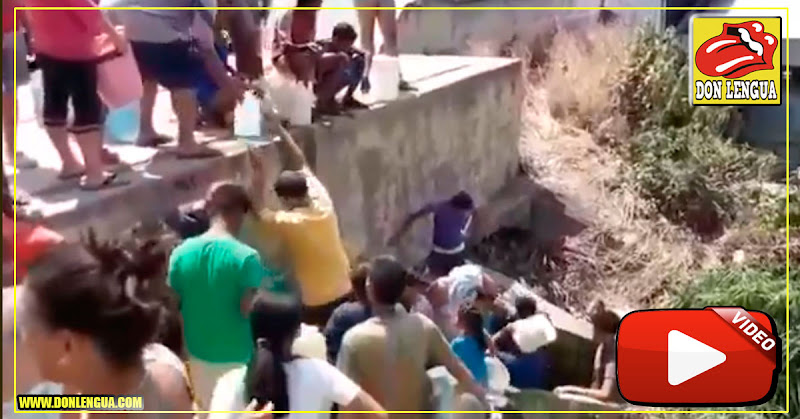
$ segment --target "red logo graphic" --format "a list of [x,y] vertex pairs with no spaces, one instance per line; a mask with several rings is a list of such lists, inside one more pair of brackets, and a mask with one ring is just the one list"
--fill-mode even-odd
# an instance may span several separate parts
[[639,311],[628,314],[621,322],[618,334],[617,351],[618,384],[621,395],[632,404],[658,406],[744,406],[761,404],[774,397],[780,366],[781,341],[776,335],[774,321],[766,314],[737,307],[709,307],[702,310],[659,310]]
[[723,24],[723,29],[721,34],[704,42],[696,52],[695,62],[699,71],[708,76],[735,79],[756,71],[773,69],[773,57],[778,45],[778,41],[774,35],[764,32],[764,26],[761,22],[754,20],[737,24]]

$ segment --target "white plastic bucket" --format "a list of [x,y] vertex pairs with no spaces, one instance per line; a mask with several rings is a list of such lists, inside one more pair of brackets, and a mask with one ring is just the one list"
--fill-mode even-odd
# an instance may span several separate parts
[[391,101],[397,99],[399,95],[400,71],[400,66],[398,58],[382,55],[377,55],[373,57],[370,79],[372,87],[370,93],[370,97],[377,102],[382,102]]

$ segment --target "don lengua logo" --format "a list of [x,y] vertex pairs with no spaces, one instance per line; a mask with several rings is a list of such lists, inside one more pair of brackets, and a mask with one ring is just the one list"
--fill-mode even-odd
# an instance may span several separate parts
[[742,18],[695,16],[692,20],[690,40],[690,53],[693,59],[690,70],[692,83],[691,90],[691,99],[693,105],[777,105],[781,103],[780,67],[781,63],[781,21],[780,17],[768,18]]

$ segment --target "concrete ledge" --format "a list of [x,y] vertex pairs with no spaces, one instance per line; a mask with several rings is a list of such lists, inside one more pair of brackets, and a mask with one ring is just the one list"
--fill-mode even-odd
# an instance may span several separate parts
[[[626,409],[626,406],[588,403],[573,401],[562,400],[550,392],[539,390],[524,390],[516,394],[511,395],[510,399],[513,404],[513,409],[521,411],[553,411],[570,412],[568,413],[519,413],[513,412],[503,413],[514,419],[545,418],[574,419],[584,418],[586,414],[580,411],[609,411],[611,412]],[[623,418],[626,413],[604,413],[599,416],[605,419],[618,418]]]
[[[389,103],[374,104],[371,109],[355,113],[353,117],[338,117],[316,125],[297,129],[295,133],[316,172],[328,187],[337,209],[342,234],[355,253],[373,254],[382,251],[384,242],[407,214],[429,200],[443,198],[463,188],[474,194],[479,203],[501,188],[517,168],[522,93],[519,60],[497,58],[404,56],[400,58],[404,75],[418,90]],[[133,146],[112,146],[133,169],[124,176],[131,180],[131,185],[100,192],[81,192],[74,186],[54,181],[59,163],[57,157],[50,154],[41,171],[19,171],[18,183],[36,197],[33,206],[51,226],[74,238],[89,226],[95,227],[101,237],[115,237],[142,219],[158,216],[168,209],[201,199],[210,184],[216,180],[242,178],[246,175],[245,142],[227,139],[225,133],[206,138],[209,144],[225,153],[223,158],[189,161]],[[24,151],[37,157],[52,148],[41,129],[32,124],[22,127],[26,139]],[[156,110],[162,132],[175,132],[175,121],[170,119],[169,98],[160,95]],[[260,143],[251,145],[267,158],[270,179],[277,175],[280,165],[274,145]],[[421,227],[410,236],[403,249],[427,248],[429,233]]]

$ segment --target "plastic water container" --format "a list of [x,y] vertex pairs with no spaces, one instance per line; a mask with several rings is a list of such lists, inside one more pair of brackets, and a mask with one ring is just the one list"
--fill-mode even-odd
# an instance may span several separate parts
[[509,388],[511,379],[509,372],[503,363],[496,357],[486,357],[485,362],[487,367],[488,377],[488,385],[489,389],[492,393],[501,395]]
[[242,102],[238,104],[234,112],[234,134],[237,138],[254,139],[262,139],[261,112],[261,100],[253,93],[248,91],[244,95]]
[[312,110],[315,99],[315,96],[311,88],[288,78],[284,76],[277,71],[272,71],[265,79],[266,88],[264,90],[268,92],[275,110],[282,119],[288,119],[292,125],[310,125],[312,122]]
[[437,367],[427,371],[427,373],[432,383],[432,389],[437,402],[434,407],[437,419],[452,419],[452,414],[443,412],[454,410],[455,390],[457,382],[444,367]]
[[382,102],[391,101],[397,99],[399,95],[400,71],[400,66],[398,58],[382,55],[376,55],[373,58],[370,76],[372,87],[370,93],[370,97],[377,102]]
[[300,333],[293,343],[292,351],[295,355],[318,359],[327,360],[327,347],[324,336],[316,326],[310,326],[302,323]]
[[310,125],[312,122],[312,110],[316,98],[311,88],[305,86],[300,83],[293,83],[292,86],[294,99],[292,105],[291,111],[288,119],[292,125]]
[[112,142],[118,142],[126,144],[130,144],[135,143],[139,136],[141,115],[141,107],[139,99],[123,106],[109,109],[108,113],[105,120],[105,133],[108,139]]
[[523,353],[531,353],[548,344],[552,343],[556,340],[557,332],[555,328],[547,317],[542,314],[537,314],[530,317],[512,323],[513,330],[512,337]]
[[[143,85],[138,67],[129,44],[126,52],[119,56],[103,61],[97,68],[97,88],[99,96],[109,108],[118,108],[139,100],[143,95]],[[97,42],[98,54],[113,53],[114,49],[106,35],[100,35]],[[117,31],[124,37],[124,27],[117,27]]]

